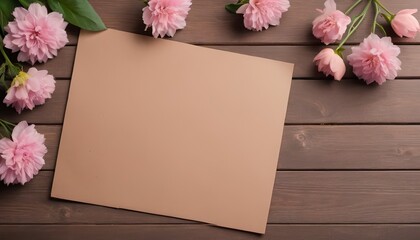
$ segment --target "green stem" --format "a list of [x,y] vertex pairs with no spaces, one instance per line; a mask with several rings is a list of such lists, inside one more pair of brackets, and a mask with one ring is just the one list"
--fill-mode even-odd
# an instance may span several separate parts
[[1,45],[0,50],[8,66],[13,67],[14,67],[14,65],[10,60],[4,50],[3,45],[2,47]]
[[369,0],[362,12],[357,16],[355,18],[346,36],[341,42],[335,50],[337,52],[347,41],[350,37],[357,29],[366,17],[366,14],[372,2],[372,0]]
[[381,8],[385,11],[392,16],[396,15],[390,11],[378,0],[374,0],[375,3]]
[[7,125],[14,127],[17,125],[15,124],[14,124],[5,120],[0,119],[0,123],[1,122]]
[[359,0],[357,1],[346,10],[345,14],[348,15],[350,13],[351,13],[352,10],[360,4],[363,0]]
[[6,91],[8,88],[7,84],[5,80],[5,76],[6,72],[5,74],[6,63],[3,63],[0,68],[0,85],[1,83]]
[[18,74],[22,69],[23,68],[20,68],[11,62],[9,58],[4,50],[3,44],[3,40],[1,36],[0,37],[0,51],[2,55],[5,60],[8,67],[10,77],[12,77],[12,78]]
[[385,37],[386,35],[387,37],[387,33],[385,29],[381,24],[377,23],[376,22],[377,27],[381,30]]
[[376,28],[377,24],[378,24],[377,19],[379,15],[380,11],[378,3],[375,0],[374,4],[375,8],[375,12],[372,28],[372,33],[375,33],[376,32]]

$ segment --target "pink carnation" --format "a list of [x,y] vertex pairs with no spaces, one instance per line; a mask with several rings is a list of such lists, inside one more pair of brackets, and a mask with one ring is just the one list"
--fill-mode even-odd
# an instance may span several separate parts
[[16,110],[19,114],[23,109],[27,108],[31,110],[37,105],[41,105],[45,103],[45,100],[50,98],[55,89],[55,81],[53,76],[47,74],[49,73],[45,70],[38,71],[36,68],[30,68],[28,72],[29,73],[21,72],[16,76],[12,82],[11,86],[8,90],[3,102],[8,105],[6,106],[12,105]]
[[287,11],[290,6],[289,0],[249,0],[249,3],[242,5],[236,12],[240,14],[244,14],[244,25],[247,29],[257,31],[261,31],[264,29],[268,29],[269,25],[276,26],[280,24],[280,18],[282,17],[282,13]]
[[4,138],[0,140],[0,178],[6,185],[19,183],[23,185],[34,177],[45,163],[43,156],[47,153],[47,149],[44,143],[45,141],[44,135],[38,133],[35,129],[35,125],[28,126],[27,122],[22,121],[14,128],[11,137],[13,139]]
[[378,84],[382,84],[387,80],[393,80],[397,75],[397,71],[401,69],[401,62],[398,58],[401,49],[393,44],[390,37],[385,37],[381,38],[375,34],[370,34],[369,37],[365,38],[360,45],[352,48],[352,53],[347,57],[349,64],[353,67],[353,71],[357,77],[365,80],[367,84],[369,84],[376,81]]
[[183,29],[186,25],[186,18],[190,9],[191,4],[191,0],[150,0],[147,6],[143,8],[143,20],[146,26],[146,31],[148,27],[152,27],[152,33],[155,38],[159,37],[159,36],[163,38],[166,35],[173,37],[177,29]]
[[404,36],[410,38],[414,38],[416,35],[420,30],[420,25],[418,21],[412,14],[416,13],[418,9],[406,9],[399,11],[391,21],[391,25],[396,34],[400,37]]
[[344,33],[346,32],[347,26],[351,22],[351,18],[340,11],[336,9],[336,3],[332,0],[328,0],[324,3],[325,7],[323,10],[319,10],[322,14],[313,20],[313,35],[327,45],[341,39]]
[[315,64],[318,66],[318,70],[319,72],[323,72],[326,76],[330,76],[328,75],[334,76],[335,81],[336,80],[341,80],[345,73],[346,69],[343,59],[337,54],[335,53],[333,49],[328,48],[324,48],[319,54],[318,53],[314,59]]
[[36,61],[41,62],[45,62],[57,55],[57,50],[65,46],[68,41],[67,34],[65,30],[67,24],[60,13],[54,12],[48,14],[46,7],[36,3],[32,3],[27,10],[21,7],[16,7],[12,15],[16,18],[5,27],[7,34],[4,39],[5,47],[10,49],[14,52],[20,51],[18,55],[18,61],[35,63]]

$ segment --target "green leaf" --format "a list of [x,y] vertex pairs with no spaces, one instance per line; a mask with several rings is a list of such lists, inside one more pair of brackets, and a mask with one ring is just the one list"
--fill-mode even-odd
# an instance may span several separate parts
[[86,30],[93,31],[99,31],[107,29],[105,25],[99,16],[87,0],[48,0],[48,4],[51,9],[58,12],[63,13],[64,19],[74,25]]
[[15,8],[19,6],[20,6],[17,0],[0,0],[0,23],[1,31],[4,32],[4,28],[8,23],[8,22],[13,20],[13,16],[12,14]]
[[236,11],[244,4],[240,3],[235,3],[237,4],[227,4],[225,7],[225,9],[231,13],[237,14],[236,13]]
[[234,4],[229,4],[225,5],[225,9],[231,13],[232,13],[236,14],[237,10],[243,5],[249,3],[249,0],[238,0],[238,2]]
[[30,4],[34,3],[38,3],[42,5],[46,5],[47,4],[47,0],[19,0],[19,1],[24,8],[28,8]]

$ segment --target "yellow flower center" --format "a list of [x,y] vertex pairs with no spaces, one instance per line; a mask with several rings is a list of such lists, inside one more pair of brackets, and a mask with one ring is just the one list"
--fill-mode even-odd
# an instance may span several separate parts
[[31,76],[26,73],[22,71],[13,79],[13,80],[11,85],[17,87],[21,86],[26,84],[27,81],[30,77]]

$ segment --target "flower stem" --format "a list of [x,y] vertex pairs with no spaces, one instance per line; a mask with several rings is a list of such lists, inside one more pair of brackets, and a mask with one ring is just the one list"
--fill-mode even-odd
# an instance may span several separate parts
[[375,3],[381,8],[385,11],[392,16],[396,15],[390,11],[378,0],[374,0]]
[[345,15],[349,15],[347,14],[351,13],[352,10],[360,4],[363,0],[359,0],[357,1],[346,10]]
[[14,66],[14,65],[10,60],[4,50],[3,46],[1,44],[0,50],[8,66]]
[[8,72],[10,76],[12,78],[16,76],[22,68],[19,67],[12,63],[4,50],[3,43],[3,39],[0,35],[0,51],[2,55],[5,60],[6,64],[8,68]]
[[369,0],[369,1],[366,5],[363,10],[359,15],[355,17],[352,24],[349,29],[346,36],[337,47],[335,50],[335,52],[339,51],[342,47],[347,41],[350,37],[357,29],[366,17],[366,14],[373,0]]
[[0,121],[10,126],[16,127],[15,126],[17,125],[15,124],[14,124],[5,120],[1,119],[0,120]]
[[6,68],[6,63],[3,63],[0,68],[0,83],[6,91],[8,88],[7,84],[5,80]]
[[376,31],[376,27],[378,24],[377,19],[379,15],[380,11],[379,6],[377,2],[378,1],[374,1],[375,10],[374,21],[373,19],[372,29],[372,33],[375,33]]

